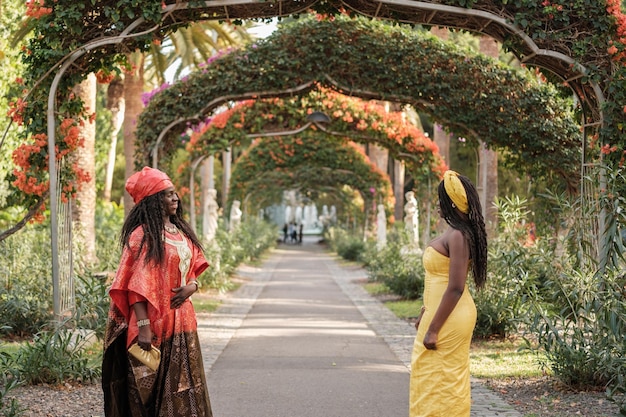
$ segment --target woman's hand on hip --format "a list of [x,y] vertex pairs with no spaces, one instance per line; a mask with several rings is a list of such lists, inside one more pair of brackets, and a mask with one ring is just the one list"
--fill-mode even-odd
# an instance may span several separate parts
[[173,308],[178,308],[195,292],[196,286],[191,284],[171,289],[176,294],[171,298],[170,307]]
[[438,340],[438,336],[435,332],[427,331],[424,338],[423,343],[426,349],[431,350],[435,350],[437,349],[436,345]]

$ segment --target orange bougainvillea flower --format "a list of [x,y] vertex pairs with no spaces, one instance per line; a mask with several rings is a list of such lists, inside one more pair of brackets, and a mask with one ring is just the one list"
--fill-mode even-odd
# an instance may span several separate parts
[[35,19],[38,19],[46,15],[52,13],[52,8],[44,7],[44,0],[27,0],[26,3],[27,10],[26,11],[26,15]]

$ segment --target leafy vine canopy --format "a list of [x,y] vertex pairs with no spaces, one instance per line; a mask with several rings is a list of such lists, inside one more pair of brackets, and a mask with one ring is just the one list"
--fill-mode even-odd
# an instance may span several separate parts
[[[447,168],[434,142],[412,123],[408,122],[401,112],[388,111],[385,107],[374,101],[366,101],[341,94],[330,89],[318,86],[304,94],[288,97],[254,100],[248,100],[216,115],[206,123],[195,127],[186,146],[191,160],[219,151],[230,145],[246,147],[251,138],[259,134],[266,136],[276,133],[295,132],[308,127],[324,131],[319,133],[342,138],[346,142],[351,140],[363,144],[375,144],[388,149],[391,157],[404,161],[407,170],[418,184],[427,183],[429,178],[439,178]],[[308,121],[313,112],[322,112],[332,121],[326,126]]]
[[257,207],[282,202],[282,191],[286,189],[295,189],[305,194],[327,192],[331,189],[347,186],[358,192],[368,207],[372,201],[384,204],[387,214],[393,213],[394,198],[389,177],[371,162],[359,145],[351,142],[347,143],[340,138],[330,137],[322,132],[309,130],[296,135],[255,139],[250,147],[246,149],[233,166],[229,196],[229,205],[235,200],[248,201]]
[[[44,0],[29,3],[27,14],[34,32],[23,52],[24,72],[10,92],[11,108],[9,115],[14,123],[23,125],[22,134],[24,147],[19,148],[15,171],[23,185],[13,184],[17,201],[21,192],[24,203],[41,193],[41,187],[47,183],[47,150],[37,144],[46,136],[46,106],[53,76],[61,64],[69,59],[74,60],[61,79],[54,99],[58,128],[64,120],[72,119],[79,124],[81,117],[88,117],[79,101],[72,96],[71,89],[92,71],[105,76],[121,68],[132,70],[125,62],[125,53],[149,48],[178,26],[201,20],[268,19],[277,16],[295,16],[311,10],[333,17],[344,11],[396,22],[420,23],[465,29],[486,34],[500,41],[526,64],[553,72],[559,81],[566,81],[576,93],[586,114],[585,118],[591,132],[599,132],[590,143],[599,143],[607,161],[623,163],[626,141],[625,116],[626,110],[626,19],[619,0],[433,0],[394,2],[367,0],[332,0],[270,1],[243,0],[216,2],[176,2],[149,0],[138,2],[134,0],[81,2],[66,0]],[[304,53],[316,52],[315,57],[330,58],[333,64],[354,51],[354,44],[330,42],[343,39],[334,31],[328,41],[318,35]],[[534,146],[530,141],[534,135],[532,123],[530,131],[522,129],[520,160],[532,160]],[[386,51],[398,58],[406,48],[396,49],[399,40],[394,29],[390,29]],[[80,173],[62,171],[62,183],[80,182]],[[380,79],[393,77],[400,66],[381,66]],[[291,81],[283,72],[269,72],[273,85]],[[546,155],[552,155],[557,167],[563,142],[556,142]],[[285,50],[284,61],[291,64],[293,47],[302,47],[303,39]],[[57,141],[59,148],[74,151],[64,140],[62,132]],[[447,67],[429,67],[422,60],[424,72],[445,71]],[[496,117],[486,117],[487,125],[497,132]],[[316,64],[303,59],[304,69],[312,71]],[[498,110],[494,115],[506,124],[509,119]],[[500,96],[506,112],[511,109],[506,96]],[[359,84],[336,78],[347,86],[357,88]],[[467,102],[476,106],[484,104],[469,96]],[[244,56],[237,54],[229,59],[234,63]],[[431,99],[429,95],[422,94],[416,101]],[[550,131],[553,119],[548,116],[546,126]],[[569,139],[570,128],[564,130],[562,136]],[[539,158],[536,165],[546,165],[545,158]],[[215,98],[229,93],[216,90]],[[372,69],[371,62],[359,74]],[[546,145],[543,135],[537,135],[539,141]],[[458,127],[470,125],[461,120]],[[564,171],[568,171],[572,164],[566,163]],[[408,59],[402,68],[412,65]],[[406,89],[413,89],[413,84],[406,84]],[[392,89],[388,96],[399,92]],[[537,117],[535,125],[544,119]],[[563,55],[556,58],[552,52]],[[517,152],[517,145],[510,150]],[[548,107],[554,104],[548,99]]]
[[[159,140],[165,155],[182,145],[180,139],[190,123],[196,123],[210,116],[217,107],[236,100],[268,98],[304,94],[303,86],[319,85],[351,96],[410,104],[460,136],[485,142],[491,147],[507,150],[509,164],[535,177],[557,175],[566,180],[575,179],[581,156],[581,135],[570,98],[562,96],[554,85],[540,82],[535,75],[508,67],[489,58],[444,42],[430,34],[400,26],[392,26],[381,21],[339,16],[331,19],[309,17],[284,26],[266,39],[212,60],[203,71],[191,74],[188,78],[154,95],[138,121],[137,130],[139,160],[145,164]],[[331,117],[330,131],[337,117]]]

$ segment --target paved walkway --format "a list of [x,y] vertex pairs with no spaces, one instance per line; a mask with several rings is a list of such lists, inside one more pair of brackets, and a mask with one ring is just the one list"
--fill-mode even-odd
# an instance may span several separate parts
[[[368,295],[356,281],[366,278],[365,270],[357,267],[341,265],[313,241],[305,239],[303,245],[281,245],[260,268],[244,266],[239,269],[239,275],[249,280],[220,306],[215,313],[198,316],[198,327],[214,414],[218,417],[404,417],[408,415],[408,395],[410,356],[415,332],[412,326],[394,316],[382,303]],[[522,417],[498,396],[477,381],[472,381],[472,417]]]

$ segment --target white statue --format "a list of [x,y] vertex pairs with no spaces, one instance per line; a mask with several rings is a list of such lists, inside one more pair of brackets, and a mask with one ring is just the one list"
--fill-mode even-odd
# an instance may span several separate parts
[[333,204],[330,208],[330,220],[332,224],[336,224],[337,222],[337,217],[336,206],[334,205]]
[[285,223],[291,223],[291,206],[286,206],[285,209]]
[[386,232],[387,219],[383,203],[378,205],[377,220],[377,246],[379,249],[383,248],[386,244],[387,230]]
[[301,224],[303,219],[303,210],[301,205],[297,205],[295,211],[295,223],[297,224]]
[[304,229],[308,229],[308,228],[312,227],[315,220],[312,217],[312,209],[310,204],[309,204],[304,207],[303,212],[303,224]]
[[404,220],[405,228],[409,235],[410,245],[415,246],[419,244],[419,240],[418,215],[419,214],[417,202],[414,195],[414,191],[409,191],[405,194],[406,202],[404,207],[405,215]]
[[205,231],[204,238],[207,242],[211,242],[215,237],[218,226],[219,206],[216,199],[217,197],[217,189],[207,189],[207,200],[205,204],[206,211],[207,215],[203,219],[204,224],[203,225],[203,230]]
[[330,222],[330,217],[328,207],[327,205],[323,205],[322,209],[322,213],[319,217],[319,221],[323,227],[327,226]]
[[240,204],[241,204],[239,200],[234,200],[233,204],[231,208],[230,216],[229,229],[231,232],[235,230],[239,225],[241,222],[242,212],[240,208]]

